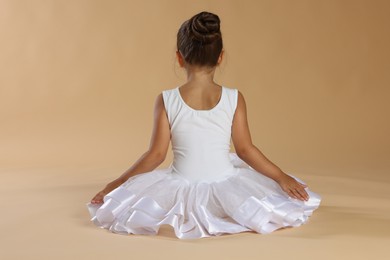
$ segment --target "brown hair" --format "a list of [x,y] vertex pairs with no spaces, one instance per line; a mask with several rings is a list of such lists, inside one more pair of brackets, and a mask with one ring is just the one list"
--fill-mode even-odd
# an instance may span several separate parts
[[204,11],[195,15],[188,20],[185,21],[181,26],[177,34],[177,49],[182,55],[184,59],[188,64],[202,66],[212,67],[216,66],[220,54],[223,47],[222,36],[220,29],[220,20],[218,15]]

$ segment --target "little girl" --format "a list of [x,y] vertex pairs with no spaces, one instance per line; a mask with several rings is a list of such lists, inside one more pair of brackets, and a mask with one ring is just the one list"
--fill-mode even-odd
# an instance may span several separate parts
[[[191,239],[250,231],[265,234],[282,228],[299,226],[307,222],[308,218],[320,205],[321,197],[310,190],[306,184],[295,176],[287,174],[266,158],[252,142],[248,126],[245,100],[243,94],[235,88],[230,88],[216,84],[213,80],[215,69],[221,62],[223,55],[223,48],[219,18],[215,13],[201,12],[183,23],[177,34],[177,58],[179,63],[187,72],[187,81],[184,85],[162,91],[157,97],[154,108],[154,124],[150,147],[133,166],[95,195],[87,205],[93,223],[114,233],[131,234],[156,235],[161,225],[168,224],[174,228],[175,235],[181,239]],[[174,159],[168,168],[156,169],[165,159],[171,140]],[[236,152],[230,152],[230,138],[232,139]]]

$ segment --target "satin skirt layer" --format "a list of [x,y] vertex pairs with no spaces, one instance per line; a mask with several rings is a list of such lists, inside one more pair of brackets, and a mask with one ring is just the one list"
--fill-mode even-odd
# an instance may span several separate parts
[[[307,222],[313,211],[319,207],[321,200],[320,195],[312,191],[307,186],[305,189],[309,196],[309,201],[302,201],[291,197],[272,179],[256,171],[239,158],[236,153],[228,153],[236,171],[220,179],[206,182],[198,181],[191,181],[177,174],[173,174],[172,166],[133,176],[124,183],[106,195],[101,204],[93,204],[89,202],[86,205],[91,217],[91,221],[97,226],[118,234],[131,234],[156,235],[161,225],[167,224],[173,227],[176,236],[181,239],[191,239],[250,231],[266,234],[285,227],[297,227]],[[299,182],[307,184],[291,174],[288,174]]]

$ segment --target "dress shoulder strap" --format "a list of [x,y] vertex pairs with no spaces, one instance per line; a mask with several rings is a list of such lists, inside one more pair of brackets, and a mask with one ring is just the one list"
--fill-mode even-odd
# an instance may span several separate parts
[[178,99],[176,94],[174,90],[176,89],[165,89],[167,90],[163,90],[162,93],[164,104],[165,109],[168,117],[169,123],[172,124],[172,121],[178,109]]
[[232,118],[233,117],[237,106],[238,94],[238,89],[225,87],[226,96],[226,100],[225,107],[229,112]]

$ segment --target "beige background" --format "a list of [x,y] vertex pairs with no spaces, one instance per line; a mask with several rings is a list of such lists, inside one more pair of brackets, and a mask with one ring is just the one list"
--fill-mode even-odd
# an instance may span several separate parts
[[[0,106],[1,242],[0,258],[5,259],[132,259],[178,259],[185,256],[189,259],[260,259],[267,257],[283,259],[387,259],[390,234],[390,130],[389,115],[390,1],[368,0],[286,1],[98,1],[94,0],[28,1],[0,0]],[[220,16],[226,58],[216,72],[215,81],[225,86],[240,89],[247,101],[249,123],[253,141],[265,155],[282,169],[306,181],[311,189],[323,197],[322,204],[306,225],[265,235],[248,232],[192,241],[183,241],[176,238],[169,226],[162,227],[159,236],[116,235],[97,228],[90,221],[85,204],[106,184],[131,166],[148,147],[152,129],[153,101],[161,91],[186,83],[186,76],[175,59],[176,33],[182,22],[204,9]],[[169,156],[159,168],[168,166],[172,158],[171,150]]]

